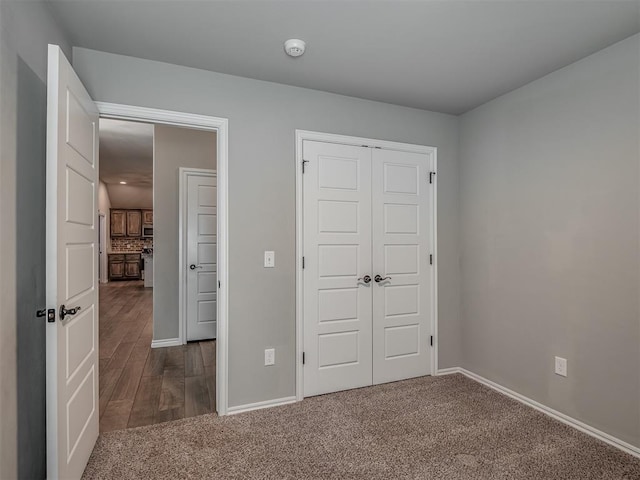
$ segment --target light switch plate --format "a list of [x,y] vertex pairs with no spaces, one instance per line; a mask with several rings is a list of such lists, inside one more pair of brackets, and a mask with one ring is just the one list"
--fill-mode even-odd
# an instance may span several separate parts
[[566,377],[567,375],[567,360],[561,357],[556,356],[555,359],[555,373],[558,375]]
[[275,267],[275,252],[273,251],[265,251],[264,254],[264,267],[267,268],[271,268]]

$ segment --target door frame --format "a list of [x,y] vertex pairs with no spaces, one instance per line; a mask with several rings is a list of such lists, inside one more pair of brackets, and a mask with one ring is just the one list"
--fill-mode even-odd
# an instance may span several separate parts
[[[187,344],[187,303],[185,300],[187,297],[187,274],[186,267],[188,263],[186,243],[187,237],[187,225],[188,217],[187,213],[188,199],[188,189],[187,187],[188,177],[192,175],[213,177],[217,178],[217,169],[203,169],[187,167],[179,167],[179,207],[178,214],[179,218],[178,222],[179,234],[179,313],[180,336],[181,344]],[[216,276],[218,275],[217,270],[217,258],[216,261]],[[217,216],[217,203],[216,205],[216,218]],[[216,242],[218,241],[216,231]],[[216,296],[216,305],[218,300]]]
[[[228,119],[218,117],[104,102],[95,102],[102,118],[139,121],[217,132],[217,237],[217,260],[218,280],[221,282],[217,292],[216,379],[216,407],[218,415],[222,416],[228,414],[228,306],[229,302],[228,203]],[[166,340],[162,346],[176,345],[184,343],[183,338]]]
[[304,337],[304,288],[302,262],[302,254],[304,250],[304,239],[303,234],[304,226],[303,191],[303,141],[306,140],[346,145],[363,146],[409,152],[426,154],[431,156],[433,160],[433,171],[435,172],[432,191],[433,219],[432,239],[434,259],[432,273],[432,295],[431,330],[434,340],[431,355],[431,375],[436,375],[438,368],[438,265],[437,242],[437,148],[435,147],[335,134],[295,129],[296,211],[296,294],[296,401],[304,400],[304,376],[303,359]]
[[99,240],[99,283],[103,284],[108,283],[108,267],[107,244],[107,222],[106,215],[103,211],[98,214],[99,227],[100,231]]

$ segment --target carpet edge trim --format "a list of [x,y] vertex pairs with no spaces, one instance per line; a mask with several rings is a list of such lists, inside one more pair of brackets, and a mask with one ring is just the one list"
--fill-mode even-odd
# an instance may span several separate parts
[[296,396],[289,396],[276,399],[240,405],[238,406],[228,407],[227,414],[230,415],[242,413],[251,411],[278,406],[294,403],[297,401]]
[[593,437],[607,444],[617,448],[635,457],[640,458],[640,447],[635,446],[609,434],[595,428],[572,417],[534,400],[526,396],[468,370],[460,367],[456,367],[438,370],[437,375],[447,375],[456,373],[460,373],[471,379],[505,395],[547,415],[561,422]]

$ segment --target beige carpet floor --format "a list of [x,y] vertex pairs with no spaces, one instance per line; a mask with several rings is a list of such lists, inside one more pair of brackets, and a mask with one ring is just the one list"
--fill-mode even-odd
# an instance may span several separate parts
[[640,460],[615,449],[458,374],[441,377],[426,377],[306,399],[299,403],[226,417],[208,415],[151,426],[107,433],[100,436],[84,475],[86,479],[367,479],[517,479],[640,480]]

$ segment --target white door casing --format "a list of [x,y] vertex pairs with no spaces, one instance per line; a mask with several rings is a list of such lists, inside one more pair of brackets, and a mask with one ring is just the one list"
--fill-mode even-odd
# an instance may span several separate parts
[[[47,157],[46,258],[47,267],[46,284],[47,306],[56,310],[55,322],[47,323],[46,332],[47,464],[48,478],[80,478],[88,460],[98,435],[98,311],[97,267],[98,257],[97,196],[98,174],[98,110],[59,47],[49,44],[48,60]],[[58,313],[63,305],[68,309],[80,307],[79,311],[62,319]]]
[[[217,312],[216,325],[217,329],[216,364],[216,408],[219,416],[228,415],[228,305],[229,301],[228,280],[229,276],[228,261],[228,140],[229,127],[228,119],[224,118],[135,106],[100,102],[95,102],[102,117],[136,121],[142,121],[217,132],[217,163],[216,168],[218,196],[216,209],[218,222],[217,235],[217,266],[219,282],[217,296]],[[186,338],[185,329],[185,310],[186,260],[184,255],[180,254],[179,263],[179,318],[180,328],[179,337],[171,340],[174,345],[182,344]],[[179,207],[179,224],[183,225],[186,200],[183,194],[186,187],[181,180],[179,190],[180,194]],[[184,251],[184,236],[181,231],[179,242],[180,252]],[[181,168],[180,172],[194,169]]]
[[106,216],[104,213],[100,213],[98,218],[99,224],[99,283],[108,283],[108,267],[107,244],[107,239]]
[[[432,303],[432,269],[429,258],[432,253],[433,224],[429,173],[433,168],[431,157],[427,154],[372,148],[373,277],[373,384],[382,383],[429,374],[431,370],[430,346]],[[377,274],[386,280],[375,281]]]
[[304,341],[305,361],[304,392],[307,396],[370,385],[372,381],[371,297],[373,284],[358,279],[371,274],[371,153],[369,148],[304,141],[303,158],[306,162],[304,178],[304,236],[305,248],[304,283]]
[[186,249],[187,261],[186,310],[187,314],[186,335],[188,341],[211,339],[216,338],[217,284],[217,214],[216,210],[217,188],[216,174],[212,173],[187,173]]

